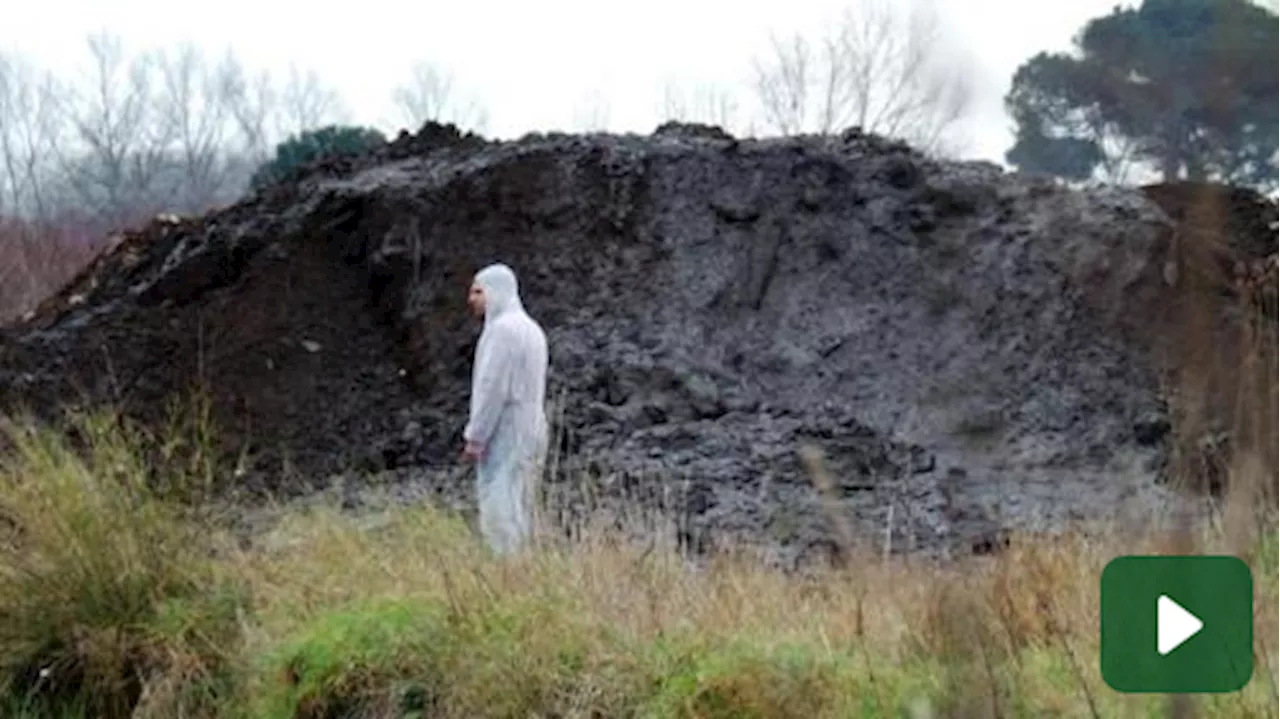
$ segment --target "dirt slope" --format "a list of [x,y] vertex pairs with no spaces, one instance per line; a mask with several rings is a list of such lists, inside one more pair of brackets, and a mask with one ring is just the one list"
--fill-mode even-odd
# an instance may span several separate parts
[[858,527],[883,535],[891,506],[896,547],[980,546],[997,526],[1040,526],[1108,511],[1151,490],[1168,454],[1153,335],[1164,329],[1175,245],[1171,218],[1141,192],[1115,189],[1073,191],[981,163],[937,163],[894,143],[852,131],[839,138],[742,141],[696,128],[666,127],[651,136],[538,136],[492,144],[431,125],[366,157],[330,164],[206,218],[159,221],[122,241],[69,288],[0,340],[0,406],[112,401],[143,417],[158,417],[166,399],[200,380],[211,389],[229,447],[248,447],[254,463],[243,481],[288,489],[343,473],[394,479],[408,496],[469,497],[470,485],[456,458],[476,327],[462,311],[466,285],[476,268],[498,259],[517,268],[527,306],[548,330],[552,351],[552,400],[558,439],[552,494],[619,498],[680,509],[686,538],[699,542],[735,534],[765,540],[787,561],[830,544],[796,449],[806,441],[822,447]]

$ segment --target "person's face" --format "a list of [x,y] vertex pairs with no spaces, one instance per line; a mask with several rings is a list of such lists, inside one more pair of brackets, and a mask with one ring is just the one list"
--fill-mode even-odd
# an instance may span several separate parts
[[485,298],[483,289],[480,285],[472,283],[468,293],[467,303],[472,315],[478,319],[483,319],[485,312]]

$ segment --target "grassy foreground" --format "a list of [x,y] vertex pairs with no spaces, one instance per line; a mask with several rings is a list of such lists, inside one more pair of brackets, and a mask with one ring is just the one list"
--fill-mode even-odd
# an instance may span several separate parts
[[[18,719],[228,717],[334,719],[341,717],[736,717],[1164,717],[1166,698],[1120,695],[1103,684],[1097,664],[1097,576],[1112,555],[1166,549],[1155,532],[1136,544],[1082,536],[1018,538],[996,558],[946,568],[865,558],[842,571],[802,579],[784,577],[728,556],[697,572],[663,549],[634,548],[602,540],[549,547],[508,563],[488,558],[461,521],[423,507],[352,517],[324,507],[286,510],[252,541],[239,541],[215,516],[173,499],[191,465],[157,476],[155,455],[110,423],[85,423],[74,452],[63,435],[9,423],[0,455],[0,716]],[[1277,560],[1274,528],[1245,554],[1255,567],[1257,660],[1253,682],[1241,693],[1195,699],[1197,716],[1276,717]]]

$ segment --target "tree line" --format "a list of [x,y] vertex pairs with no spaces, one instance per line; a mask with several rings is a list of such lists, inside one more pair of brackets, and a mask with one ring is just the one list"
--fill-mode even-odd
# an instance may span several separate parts
[[[237,200],[273,160],[304,160],[326,150],[322,142],[365,143],[382,141],[378,130],[344,127],[352,115],[339,94],[314,72],[294,67],[279,77],[247,67],[230,52],[215,54],[191,45],[129,52],[118,38],[102,32],[87,38],[84,71],[73,77],[59,77],[14,54],[0,53],[0,216],[82,226],[98,232],[120,227],[161,211],[196,213]],[[1145,0],[1138,7],[1118,9],[1081,27],[1071,53],[1039,53],[1017,68],[1004,101],[1017,135],[1005,158],[1012,166],[1069,180],[1126,181],[1145,172],[1163,177],[1217,180],[1273,188],[1276,182],[1277,111],[1276,12],[1246,0]],[[928,3],[861,0],[817,33],[776,36],[750,60],[745,86],[667,83],[654,107],[661,119],[721,125],[738,134],[834,133],[854,125],[942,155],[964,148],[963,122],[973,107],[975,68],[948,46],[944,26]],[[448,121],[484,133],[489,119],[484,106],[444,68],[425,61],[410,67],[389,98],[403,127],[416,128],[428,120]],[[596,91],[573,113],[579,130],[599,130],[608,125],[608,99]],[[296,145],[309,132],[312,145]]]
[[[0,52],[0,217],[111,230],[159,212],[196,213],[237,200],[283,140],[311,130],[346,122],[351,115],[340,94],[313,71],[292,67],[280,77],[247,68],[233,53],[213,54],[190,44],[130,53],[118,37],[101,32],[86,38],[84,70],[74,77],[59,77],[16,54]],[[394,102],[415,127],[427,119],[455,118],[448,76],[425,65],[412,68],[408,79],[395,92]],[[484,118],[463,115],[456,118],[476,127]]]
[[[83,69],[75,76],[59,76],[0,48],[0,321],[24,312],[79,270],[109,233],[164,212],[194,214],[237,201],[244,193],[326,153],[355,152],[384,141],[382,130],[350,124],[351,113],[340,94],[313,71],[295,67],[276,75],[246,66],[231,52],[215,53],[190,45],[132,51],[108,33],[87,37]],[[1004,159],[1019,170],[1045,174],[1067,182],[1134,182],[1150,178],[1218,181],[1275,191],[1277,180],[1277,24],[1275,0],[1147,0],[1090,20],[1077,32],[1070,52],[1036,54],[1016,69],[1003,100],[1016,136]],[[965,122],[973,108],[976,68],[954,46],[928,0],[854,0],[819,33],[775,34],[749,61],[741,85],[669,81],[654,102],[659,119],[719,125],[740,136],[838,133],[849,126],[900,139],[935,155],[955,154],[965,148]],[[490,117],[482,103],[445,68],[424,60],[409,67],[389,98],[402,127],[415,129],[432,119],[484,134]],[[597,89],[584,94],[573,114],[574,130],[601,131],[609,125],[608,97]]]
[[[323,128],[346,141],[369,141],[373,127],[341,131],[352,115],[339,93],[314,72],[295,68],[278,77],[245,66],[232,52],[216,53],[191,45],[131,51],[117,37],[101,32],[86,39],[83,72],[62,78],[15,54],[0,52],[0,215],[117,228],[162,211],[194,213],[237,200],[286,141]],[[937,51],[941,25],[923,2],[907,13],[888,0],[864,0],[820,36],[778,37],[751,62],[752,81],[745,94],[726,85],[669,83],[654,106],[661,119],[710,123],[749,133],[834,132],[853,124],[943,151],[969,106],[971,75]],[[389,98],[403,127],[416,129],[428,120],[449,121],[483,134],[488,124],[487,110],[443,67],[424,60],[409,68]],[[596,92],[573,113],[578,130],[602,129],[608,124],[608,98]],[[756,101],[751,109],[739,101],[746,94]]]

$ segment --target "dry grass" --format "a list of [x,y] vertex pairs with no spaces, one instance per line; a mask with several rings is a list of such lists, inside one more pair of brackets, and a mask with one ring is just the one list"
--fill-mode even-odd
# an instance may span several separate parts
[[[259,589],[261,629],[253,655],[277,657],[276,667],[259,675],[263,695],[292,697],[281,706],[295,706],[294,685],[280,681],[283,671],[319,649],[304,642],[279,655],[277,638],[332,632],[334,623],[369,621],[376,629],[382,612],[420,611],[434,623],[423,643],[434,646],[437,680],[445,683],[436,716],[514,716],[520,712],[486,713],[496,699],[492,687],[508,687],[512,705],[541,716],[626,716],[639,707],[651,707],[660,716],[897,716],[915,701],[952,716],[1089,716],[1091,703],[1100,716],[1146,716],[1160,701],[1119,695],[1106,687],[1097,670],[1097,579],[1105,562],[1119,553],[1161,552],[1162,538],[1153,535],[1145,547],[1074,536],[1017,538],[1012,549],[996,559],[940,569],[853,557],[849,570],[798,580],[730,559],[693,573],[670,554],[590,544],[501,565],[484,558],[460,527],[426,510],[402,510],[383,516],[376,529],[362,528],[330,510],[288,518],[275,534],[275,549],[247,556],[245,573]],[[1274,687],[1261,676],[1244,694],[1205,702],[1207,716],[1268,716],[1274,714]],[[1274,656],[1277,627],[1275,582],[1259,576],[1259,653]],[[432,669],[420,664],[399,681],[428,680]],[[365,606],[353,614],[330,615],[331,607]],[[373,599],[392,601],[378,609],[364,603]],[[393,691],[396,683],[383,679],[382,691]]]
[[23,701],[52,697],[80,707],[90,716],[125,716],[151,677],[181,677],[192,692],[213,676],[225,647],[236,636],[234,605],[240,583],[219,576],[225,568],[212,561],[203,527],[177,503],[162,501],[148,485],[152,476],[136,437],[112,422],[77,421],[77,449],[60,434],[25,423],[4,422],[0,429],[9,453],[0,460],[0,696]]
[[[460,520],[423,507],[352,516],[326,506],[279,509],[246,546],[205,515],[198,518],[143,486],[156,473],[137,458],[155,456],[115,423],[96,422],[77,432],[87,452],[71,452],[60,436],[9,425],[10,458],[0,476],[0,693],[19,717],[723,717],[1121,717],[1158,715],[1161,698],[1119,695],[1101,682],[1097,659],[1097,577],[1115,554],[1166,550],[1170,538],[1152,532],[1140,544],[1096,534],[1017,537],[999,556],[943,567],[849,554],[847,568],[804,578],[788,577],[727,555],[693,571],[670,548],[613,543],[594,533],[505,562],[488,557]],[[1264,717],[1276,715],[1277,564],[1274,531],[1247,554],[1256,571],[1258,670],[1244,692],[1200,700],[1201,716]],[[1203,527],[1209,549],[1227,539]]]

